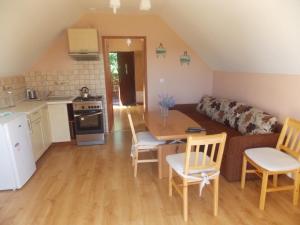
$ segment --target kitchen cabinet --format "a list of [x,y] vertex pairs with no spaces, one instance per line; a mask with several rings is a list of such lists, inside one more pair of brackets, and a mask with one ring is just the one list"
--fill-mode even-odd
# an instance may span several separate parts
[[69,53],[97,53],[99,52],[98,43],[98,34],[96,29],[88,28],[78,29],[80,28],[73,28],[68,30],[69,49]]
[[48,149],[52,142],[51,130],[50,125],[49,117],[48,106],[46,105],[41,109],[42,123],[43,132],[44,148],[46,150]]
[[32,145],[33,152],[35,160],[37,161],[49,147],[50,146],[52,141],[49,121],[48,110],[48,106],[46,105],[40,109],[33,112],[28,115],[28,120],[30,129]]
[[36,161],[39,159],[44,152],[43,132],[43,131],[41,119],[42,118],[40,118],[33,121],[30,121],[31,134],[32,148],[34,157]]
[[67,104],[57,103],[59,104],[52,104],[48,105],[49,118],[51,131],[52,141],[53,142],[66,142],[71,141],[70,131],[69,126],[68,112],[67,108]]

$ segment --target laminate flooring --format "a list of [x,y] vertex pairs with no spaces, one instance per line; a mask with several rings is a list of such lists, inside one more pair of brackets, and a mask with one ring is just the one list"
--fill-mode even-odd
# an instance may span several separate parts
[[[259,211],[258,205],[260,190],[260,180],[247,181],[245,191],[241,191],[239,182],[230,183],[221,177],[220,184],[219,213],[217,217],[213,217],[213,205],[212,184],[205,188],[200,198],[198,194],[198,186],[189,187],[189,221],[185,223],[182,216],[182,200],[175,192],[173,197],[168,197],[168,179],[159,180],[157,176],[157,169],[155,164],[143,164],[139,166],[137,179],[133,177],[133,170],[130,159],[131,135],[125,110],[116,108],[115,113],[116,122],[113,133],[108,135],[106,145],[89,146],[81,147],[71,143],[58,144],[52,145],[37,163],[38,169],[32,178],[20,191],[0,191],[0,225],[7,225],[179,225],[183,224],[212,225],[216,224],[227,225],[272,225],[300,225],[300,206],[292,206],[292,192],[286,192],[268,193],[265,211]],[[142,129],[141,108],[132,108],[134,121],[138,129]],[[285,179],[280,179],[281,182],[289,182]]]

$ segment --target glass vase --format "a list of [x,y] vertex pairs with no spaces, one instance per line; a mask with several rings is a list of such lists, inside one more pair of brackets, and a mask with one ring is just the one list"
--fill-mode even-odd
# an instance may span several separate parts
[[163,117],[167,117],[169,112],[169,108],[167,107],[163,107],[159,108],[161,109],[161,116]]

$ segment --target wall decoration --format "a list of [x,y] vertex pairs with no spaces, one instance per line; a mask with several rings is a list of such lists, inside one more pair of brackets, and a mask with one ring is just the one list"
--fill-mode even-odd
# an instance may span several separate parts
[[157,58],[161,57],[165,58],[166,54],[166,50],[161,42],[160,44],[156,49],[156,54]]
[[188,55],[187,51],[184,51],[184,54],[180,56],[180,61],[181,65],[187,64],[188,66],[190,63],[191,59],[190,55]]

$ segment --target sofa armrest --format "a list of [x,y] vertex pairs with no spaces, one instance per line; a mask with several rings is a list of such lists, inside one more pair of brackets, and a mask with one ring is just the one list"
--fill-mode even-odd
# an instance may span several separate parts
[[177,104],[173,107],[171,109],[180,111],[184,113],[194,112],[196,111],[197,103],[192,103],[190,104]]
[[240,180],[242,167],[242,163],[243,153],[246,149],[250,148],[263,147],[275,147],[279,137],[279,133],[274,133],[270,134],[259,134],[255,135],[235,136],[228,140],[227,152],[225,152],[224,159],[222,166],[224,176],[230,181],[236,181]]

